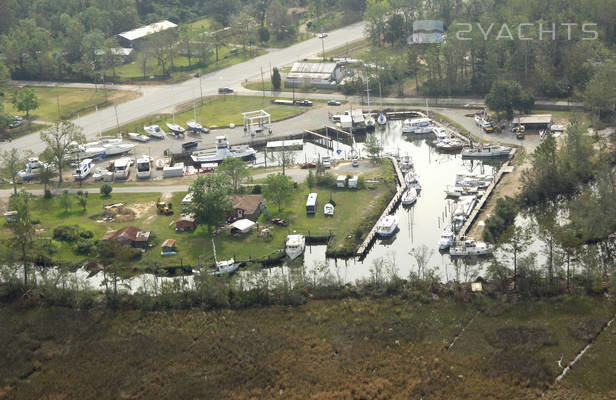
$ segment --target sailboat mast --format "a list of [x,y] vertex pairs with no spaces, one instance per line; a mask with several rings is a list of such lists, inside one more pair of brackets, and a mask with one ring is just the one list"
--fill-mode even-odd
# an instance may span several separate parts
[[211,238],[212,242],[214,258],[215,264],[217,264],[218,263],[217,258],[215,245],[213,237]]

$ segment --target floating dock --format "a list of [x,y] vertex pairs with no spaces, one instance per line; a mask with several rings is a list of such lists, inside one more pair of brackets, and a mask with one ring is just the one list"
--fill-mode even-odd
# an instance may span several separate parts
[[456,236],[456,240],[459,240],[469,232],[478,215],[482,210],[486,202],[504,174],[512,172],[514,167],[511,162],[515,155],[516,150],[514,147],[510,153],[508,161],[504,163],[502,167],[501,167],[475,207]]
[[356,251],[356,255],[362,259],[370,249],[375,240],[377,228],[381,220],[392,212],[398,205],[402,195],[406,189],[406,185],[403,174],[399,167],[397,160],[393,157],[387,157],[392,162],[399,185],[397,185],[397,192],[390,201],[387,206],[362,243]]

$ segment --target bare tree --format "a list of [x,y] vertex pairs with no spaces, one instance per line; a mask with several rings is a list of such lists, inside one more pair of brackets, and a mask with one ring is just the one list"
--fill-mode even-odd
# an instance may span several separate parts
[[80,128],[70,121],[58,121],[56,124],[42,132],[41,133],[41,139],[47,146],[46,150],[52,163],[58,171],[59,177],[59,184],[63,183],[63,178],[62,173],[64,165],[66,164],[69,151],[75,143],[79,144],[85,142],[85,138]]

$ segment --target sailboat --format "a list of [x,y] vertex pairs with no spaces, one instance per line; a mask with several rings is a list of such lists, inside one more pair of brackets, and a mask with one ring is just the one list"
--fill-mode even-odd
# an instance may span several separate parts
[[193,120],[191,121],[187,121],[186,124],[189,130],[195,133],[209,133],[209,129],[208,128],[204,128],[200,123],[196,122],[196,107],[194,103],[193,104]]
[[214,270],[208,272],[208,274],[214,276],[218,276],[227,274],[231,274],[237,271],[241,263],[236,263],[233,258],[229,259],[230,260],[218,261],[217,259],[215,245],[213,237],[212,241],[214,257],[215,262],[214,266]]
[[373,130],[375,126],[375,121],[373,117],[372,116],[370,108],[370,96],[369,81],[367,78],[366,83],[367,88],[366,90],[367,94],[368,112],[366,115],[365,120],[365,124],[367,129],[369,130]]
[[175,112],[173,112],[173,123],[171,123],[167,122],[166,124],[170,131],[176,135],[184,135],[184,134],[186,130],[182,127],[179,125],[175,123]]
[[381,107],[381,111],[377,119],[377,123],[382,126],[383,126],[387,123],[387,119],[385,115],[382,110],[382,102],[381,85],[379,81],[379,92]]

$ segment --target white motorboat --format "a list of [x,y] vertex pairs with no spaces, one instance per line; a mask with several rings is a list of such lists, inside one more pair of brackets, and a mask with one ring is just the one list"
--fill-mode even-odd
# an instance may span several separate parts
[[83,159],[77,166],[76,170],[75,171],[72,175],[73,178],[77,181],[83,180],[87,178],[90,174],[92,170],[93,163],[93,159]]
[[455,139],[447,138],[448,139],[443,139],[438,141],[435,145],[437,149],[438,150],[446,152],[449,151],[458,151],[462,150],[465,145],[463,141],[459,139]]
[[403,206],[409,206],[414,204],[417,200],[417,190],[413,187],[409,187],[402,196],[401,202]]
[[146,156],[142,156],[137,159],[137,178],[144,179],[150,178],[151,174],[151,159],[149,156],[145,155]]
[[488,255],[493,252],[493,247],[491,244],[484,242],[478,242],[474,240],[465,240],[461,242],[450,248],[450,256],[475,256]]
[[451,136],[445,127],[435,126],[433,128],[433,132],[437,138],[438,139],[440,140],[449,139]]
[[41,162],[37,157],[28,158],[25,164],[25,168],[17,172],[17,177],[20,179],[25,181],[33,179],[39,176],[43,169],[49,166],[48,164]]
[[300,234],[293,234],[287,236],[286,244],[285,249],[286,255],[292,260],[298,257],[304,252],[305,248],[305,237]]
[[333,216],[334,214],[334,205],[330,204],[332,203],[327,203],[324,207],[324,215],[327,216]]
[[92,175],[92,177],[94,180],[95,181],[100,181],[104,179],[104,176],[107,171],[99,168],[100,169],[96,169]]
[[462,151],[462,158],[501,158],[508,157],[511,151],[511,147],[503,146],[482,146],[477,148],[473,148]]
[[171,123],[166,123],[167,126],[171,132],[177,136],[178,135],[184,135],[186,130],[184,128],[177,124]]
[[132,161],[129,157],[124,157],[114,161],[114,175],[115,179],[127,179],[130,174],[130,168]]
[[383,238],[394,236],[398,228],[398,217],[392,215],[388,215],[382,219],[379,223],[377,227],[376,236]]
[[440,236],[438,243],[439,249],[442,250],[448,249],[450,247],[455,243],[455,235],[454,233],[451,225],[448,225],[443,231]]
[[375,125],[375,119],[369,114],[367,114],[365,118],[365,124],[367,129],[374,129]]
[[144,126],[144,130],[148,136],[150,136],[159,139],[164,139],[165,135],[165,132],[161,129],[159,125],[151,125],[149,126]]
[[406,153],[401,156],[400,161],[400,167],[402,171],[408,171],[412,169],[414,165],[413,162],[412,157],[407,153]]
[[405,174],[405,182],[407,186],[407,187],[416,189],[417,191],[421,190],[421,186],[419,182],[418,177],[414,172],[411,171]]
[[430,118],[421,117],[423,118],[416,118],[408,119],[404,120],[402,127],[402,134],[427,134],[432,132],[432,127]]
[[386,124],[387,122],[387,118],[383,112],[381,112],[378,117],[377,119],[377,123],[382,126]]
[[79,144],[76,142],[71,142],[68,147],[67,152],[70,159],[78,161],[86,159],[90,159],[104,156],[105,152],[105,148],[99,145],[97,146],[93,144]]
[[215,150],[209,150],[194,152],[191,156],[191,158],[195,164],[212,163],[220,163],[225,159],[231,157],[236,158],[240,158],[243,160],[250,160],[255,158],[256,152],[253,148],[247,145],[235,146],[229,146],[226,136],[217,136],[217,146]]
[[141,142],[147,142],[151,139],[149,136],[137,133],[132,133],[132,132],[127,134],[129,139]]

